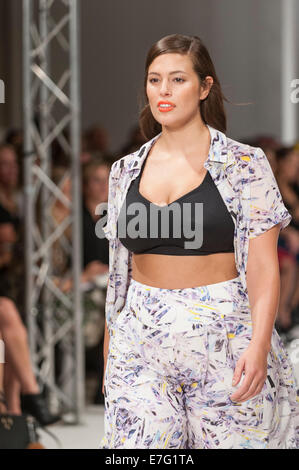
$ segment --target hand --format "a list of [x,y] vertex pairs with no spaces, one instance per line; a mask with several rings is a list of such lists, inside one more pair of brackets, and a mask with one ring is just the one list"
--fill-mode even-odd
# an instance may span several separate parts
[[264,385],[267,375],[267,362],[268,350],[258,344],[251,343],[244,353],[242,355],[237,362],[233,378],[236,381],[231,384],[235,386],[239,383],[243,371],[246,373],[242,384],[230,397],[231,401],[241,402],[249,399],[260,393]]

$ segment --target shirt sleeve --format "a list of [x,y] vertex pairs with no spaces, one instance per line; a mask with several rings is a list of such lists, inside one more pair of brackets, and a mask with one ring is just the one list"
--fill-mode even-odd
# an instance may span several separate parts
[[283,202],[281,194],[270,164],[265,154],[261,148],[256,148],[256,151],[251,161],[252,165],[250,171],[250,229],[249,240],[265,232],[274,226],[280,223],[280,230],[286,227],[293,218],[286,208]]
[[116,162],[114,162],[111,167],[109,175],[108,190],[107,213],[105,216],[106,218],[106,223],[102,226],[102,230],[103,230],[107,239],[110,240],[113,238],[113,229],[112,231],[114,221],[113,214],[114,216],[115,196],[114,185],[115,181],[114,172],[114,166]]

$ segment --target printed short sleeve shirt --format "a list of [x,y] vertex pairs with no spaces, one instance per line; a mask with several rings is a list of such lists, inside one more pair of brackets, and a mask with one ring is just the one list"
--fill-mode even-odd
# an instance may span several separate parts
[[291,216],[284,205],[276,180],[269,162],[263,151],[257,147],[254,157],[250,180],[250,232],[249,239],[254,238],[268,230],[276,224],[281,223],[281,229],[287,226],[291,220]]
[[[211,142],[208,157],[204,164],[213,179],[234,222],[234,246],[236,267],[242,281],[244,290],[247,291],[246,274],[249,240],[258,236],[279,223],[281,230],[288,225],[292,218],[285,206],[274,175],[266,155],[260,148],[241,143],[228,137],[223,133],[208,125],[211,137]],[[124,306],[132,270],[131,266],[132,254],[120,241],[116,236],[117,220],[131,182],[138,176],[143,162],[152,146],[162,133],[160,133],[144,144],[136,151],[121,158],[113,163],[110,171],[107,214],[102,219],[102,229],[109,242],[109,278],[106,297],[106,320],[109,334],[113,336],[113,323]]]

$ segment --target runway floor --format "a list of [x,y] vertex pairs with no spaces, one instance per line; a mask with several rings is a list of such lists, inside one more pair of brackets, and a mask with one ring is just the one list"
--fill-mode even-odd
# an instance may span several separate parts
[[47,449],[98,449],[99,445],[104,433],[104,427],[103,423],[104,413],[104,405],[88,405],[82,415],[81,424],[72,425],[61,422],[51,425],[47,429],[57,437],[61,443],[62,447],[60,448],[53,438],[43,431],[40,431],[40,443]]

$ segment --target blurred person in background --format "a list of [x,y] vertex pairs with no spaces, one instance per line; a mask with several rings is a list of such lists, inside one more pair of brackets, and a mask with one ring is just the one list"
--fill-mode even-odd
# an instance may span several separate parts
[[11,298],[23,316],[24,304],[24,230],[22,206],[22,192],[19,188],[19,168],[16,153],[14,149],[11,145],[4,144],[0,146],[0,225],[2,237],[2,258],[7,257],[6,262],[2,262],[0,269],[0,293],[5,296]]
[[[106,277],[101,283],[101,276],[108,276],[109,266],[109,243],[107,239],[97,237],[95,230],[96,224],[100,217],[96,213],[96,208],[101,202],[107,202],[109,173],[111,165],[110,156],[102,157],[100,152],[90,152],[91,160],[82,166],[82,221],[83,265],[81,279],[83,294],[85,355],[87,378],[96,374],[93,390],[90,394],[90,401],[94,403],[104,403],[104,398],[102,392],[102,381],[104,361],[103,356],[103,344],[105,317]],[[68,270],[62,278],[57,280],[58,287],[65,293],[71,293],[72,281]],[[57,203],[52,213],[57,223],[61,223],[68,214],[68,209],[64,207],[62,203]],[[71,186],[67,177],[63,184],[65,194],[71,199]],[[58,308],[64,308],[61,304]]]
[[[83,271],[81,277],[81,283],[89,282],[96,276],[107,272],[109,261],[109,245],[108,240],[98,238],[95,233],[95,226],[100,216],[95,214],[95,210],[98,204],[107,201],[109,171],[111,165],[109,159],[103,159],[99,156],[95,157],[93,153],[93,160],[84,165],[82,169],[82,213],[83,245]],[[69,210],[64,204],[57,200],[53,207],[52,214],[58,224],[62,222],[65,217],[69,215]],[[71,200],[71,183],[68,177],[64,180],[62,189],[65,195]],[[67,278],[59,284],[61,289],[65,292],[69,291],[72,286],[71,278]]]
[[92,156],[91,157],[91,152],[89,149],[88,143],[88,139],[85,133],[83,132],[81,136],[81,158],[80,156],[81,165],[83,165],[87,163],[91,160]]
[[109,263],[109,244],[106,238],[102,239],[98,238],[95,233],[95,226],[100,217],[95,214],[96,208],[99,204],[107,201],[108,193],[108,183],[111,164],[109,160],[102,159],[93,157],[93,160],[83,167],[82,178],[82,182],[83,198],[82,202],[83,216],[83,238],[84,242],[83,257],[84,269],[92,262],[98,266],[98,273],[107,272],[107,266]]
[[260,135],[254,141],[253,146],[262,148],[262,149],[266,155],[271,166],[273,173],[276,174],[277,170],[277,164],[276,153],[277,151],[280,147],[280,143],[273,137],[272,136]]
[[[298,234],[298,224],[296,221],[296,215],[298,204],[296,197],[299,198],[298,185],[298,169],[299,157],[298,150],[295,146],[283,147],[274,137],[261,135],[247,142],[247,143],[256,147],[260,147],[265,153],[278,183],[283,199],[293,218],[289,225],[283,232],[279,234],[278,243],[278,255],[281,285],[279,306],[276,321],[276,326],[279,333],[287,333],[294,324],[295,319],[293,313],[298,307],[298,296],[299,292],[298,283],[298,245],[299,241]],[[287,341],[287,336],[283,338]]]
[[109,142],[108,132],[104,127],[99,124],[94,124],[96,125],[91,126],[85,131],[84,136],[86,140],[87,148],[88,151],[94,151],[102,153],[100,154],[105,154],[108,152]]
[[33,371],[30,355],[27,331],[24,325],[13,301],[6,297],[0,296],[0,333],[5,345],[5,363],[3,369],[4,376],[3,385],[3,390],[7,406],[7,412],[18,415],[26,412],[32,415],[43,425],[47,425],[52,424],[60,419],[60,415],[54,415],[50,413]]
[[5,143],[10,144],[16,148],[14,149],[18,149],[22,150],[23,142],[23,133],[22,129],[16,128],[12,128],[7,131],[5,139]]
[[299,274],[298,270],[299,258],[299,196],[298,192],[299,172],[299,152],[292,146],[287,147],[281,147],[277,152],[277,168],[276,177],[285,205],[291,214],[292,219],[289,225],[279,238],[278,243],[278,253],[281,272],[281,292],[280,301],[277,319],[277,323],[281,331],[286,331],[293,326],[292,312],[298,307],[299,301]]
[[96,159],[101,158],[112,164],[115,160],[114,153],[109,152],[109,135],[106,129],[100,125],[95,125],[89,127],[82,135],[81,146],[82,144],[81,155],[81,161],[82,165]]
[[[96,208],[99,204],[107,201],[108,195],[108,187],[109,175],[111,164],[109,157],[101,159],[99,154],[93,154],[93,159],[83,167],[82,176],[82,188],[83,192],[82,205],[83,247],[83,265],[85,276],[85,281],[93,281],[99,275],[104,274],[108,276],[109,268],[109,241],[105,238],[98,238],[95,232],[95,226],[100,217],[95,214]],[[86,293],[86,298],[92,301],[85,301],[85,323],[86,353],[85,357],[86,365],[86,371],[91,375],[96,372],[96,386],[91,399],[92,403],[104,404],[104,397],[102,393],[102,379],[104,367],[103,346],[105,319],[105,307],[106,289],[99,289],[96,287]],[[90,334],[93,332],[97,332],[96,336]]]
[[19,173],[19,187],[23,187],[23,177],[24,173],[23,168],[24,161],[23,154],[23,130],[18,128],[12,128],[7,131],[5,139],[5,143],[13,146],[15,150],[17,157],[20,170]]
[[2,223],[0,223],[0,269],[1,273],[0,290],[0,333],[5,345],[5,363],[1,373],[4,374],[3,384],[5,399],[7,403],[7,412],[19,415],[23,412],[31,413],[42,425],[49,425],[59,420],[60,416],[51,414],[40,390],[33,372],[30,356],[26,327],[18,309],[14,301],[19,286],[22,282],[14,270],[10,276],[9,270],[10,266],[14,265],[14,256],[19,255],[14,250],[17,240],[17,235],[13,224],[8,216],[6,223],[2,217]]
[[21,159],[23,152],[23,133],[22,129],[14,128],[12,128],[7,131],[5,139],[5,143],[13,146],[19,158],[20,159]]
[[142,134],[140,128],[139,124],[137,124],[131,129],[127,143],[122,147],[120,152],[121,156],[124,156],[137,150],[141,145],[145,143],[146,140]]
[[0,206],[2,210],[10,214],[13,219],[16,230],[18,231],[23,212],[23,206],[22,202],[23,198],[22,192],[19,187],[19,175],[20,171],[16,152],[13,146],[9,144],[1,144],[0,147]]

